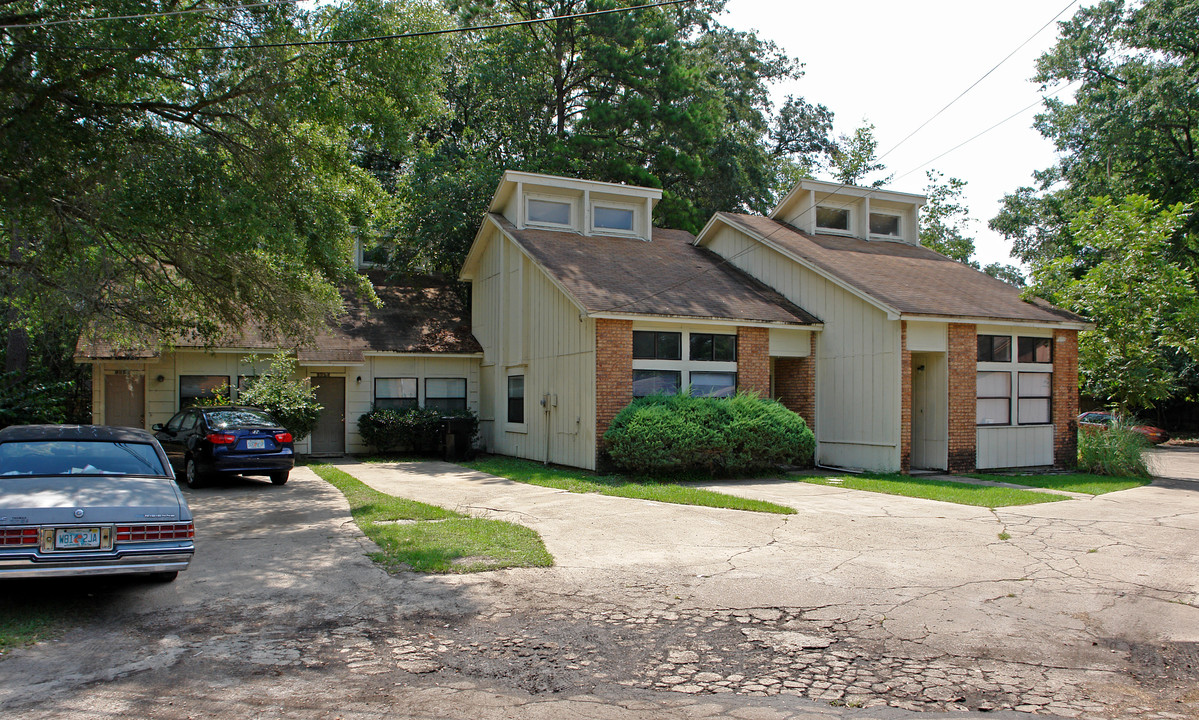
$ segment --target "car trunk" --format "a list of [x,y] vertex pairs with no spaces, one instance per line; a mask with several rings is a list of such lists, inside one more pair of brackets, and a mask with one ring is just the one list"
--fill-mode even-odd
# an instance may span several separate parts
[[[146,477],[73,475],[52,477],[36,476],[0,477],[0,493],[4,498],[7,525],[104,523],[148,521],[169,521],[181,519],[181,504],[173,482],[165,478]],[[77,517],[75,513],[79,508],[84,511],[83,517]],[[129,505],[133,498],[137,498],[137,505]]]

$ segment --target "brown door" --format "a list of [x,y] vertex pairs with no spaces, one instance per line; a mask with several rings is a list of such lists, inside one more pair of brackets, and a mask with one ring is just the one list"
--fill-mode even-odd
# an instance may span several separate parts
[[145,388],[143,374],[124,371],[104,376],[104,398],[105,416],[104,421],[105,425],[144,428]]
[[316,400],[323,408],[318,424],[311,437],[311,455],[339,455],[345,453],[345,377],[316,377],[312,379]]

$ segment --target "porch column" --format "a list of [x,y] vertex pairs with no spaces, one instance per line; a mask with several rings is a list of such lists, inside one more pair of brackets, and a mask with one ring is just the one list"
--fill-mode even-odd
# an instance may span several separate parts
[[737,391],[754,391],[764,398],[769,398],[770,391],[769,329],[761,327],[738,327],[736,344],[737,374]]
[[1053,359],[1052,420],[1054,424],[1054,467],[1072,470],[1077,467],[1077,417],[1079,412],[1078,357],[1078,334],[1076,330],[1054,330]]
[[949,323],[948,328],[948,361],[949,409],[948,468],[950,472],[961,473],[974,471],[977,461],[977,398],[976,391],[978,350],[976,324]]
[[596,370],[595,374],[596,390],[596,458],[598,467],[604,448],[603,436],[615,415],[632,401],[632,320],[596,319]]

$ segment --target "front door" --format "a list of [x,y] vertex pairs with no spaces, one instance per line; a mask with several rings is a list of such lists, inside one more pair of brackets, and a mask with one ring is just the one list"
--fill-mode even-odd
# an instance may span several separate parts
[[312,381],[316,399],[323,409],[317,425],[311,436],[311,455],[339,455],[345,453],[345,377],[313,377]]
[[911,455],[910,464],[913,469],[947,470],[948,444],[948,366],[946,353],[929,352],[925,353],[912,353],[911,424]]
[[104,403],[105,411],[104,424],[111,426],[118,426],[144,428],[145,420],[145,393],[144,374],[127,371],[120,371],[114,374],[105,374],[104,379]]

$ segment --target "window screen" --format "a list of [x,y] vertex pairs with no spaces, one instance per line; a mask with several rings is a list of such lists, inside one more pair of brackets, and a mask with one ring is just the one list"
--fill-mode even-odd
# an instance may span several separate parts
[[418,406],[418,391],[417,378],[375,378],[375,387],[374,406],[379,409],[408,409]]
[[681,372],[666,370],[640,370],[634,369],[632,375],[632,393],[634,397],[643,397],[658,394],[677,394],[681,386]]
[[571,221],[570,214],[571,207],[569,203],[533,199],[529,199],[527,204],[528,212],[527,222],[563,225],[570,225]]
[[520,424],[525,422],[525,379],[523,375],[508,376],[507,415],[507,422]]
[[733,397],[736,393],[736,374],[731,372],[690,372],[691,393],[695,396],[708,397]]
[[977,396],[976,421],[977,425],[1010,425],[1011,399],[1011,372],[978,372],[976,390]]
[[895,215],[871,213],[869,218],[870,230],[870,234],[896,236],[900,236],[900,217]]
[[1011,362],[1011,337],[996,335],[979,335],[977,339],[978,351],[978,362]]
[[634,215],[634,210],[596,206],[593,209],[593,222],[595,227],[599,228],[628,231],[633,231]]
[[816,223],[818,228],[849,231],[849,210],[828,207],[818,206],[816,214]]
[[466,378],[427,378],[425,382],[425,407],[446,411],[462,410],[466,409]]
[[1023,372],[1018,374],[1017,422],[1022,425],[1033,424],[1049,424],[1052,420],[1051,413],[1052,377],[1050,373],[1029,373]]
[[1018,337],[1018,363],[1052,363],[1052,345],[1051,338],[1031,337]]

